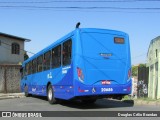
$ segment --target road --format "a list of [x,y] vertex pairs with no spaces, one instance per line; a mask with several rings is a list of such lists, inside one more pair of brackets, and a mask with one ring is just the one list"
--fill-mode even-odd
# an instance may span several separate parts
[[22,98],[8,99],[4,100],[0,100],[0,111],[96,111],[94,112],[99,111],[160,111],[160,106],[155,106],[147,105],[149,106],[142,105],[144,106],[136,105],[135,105],[131,103],[125,103],[121,101],[111,100],[104,99],[98,100],[97,100],[95,104],[90,104],[92,105],[86,104],[82,104],[81,102],[77,101],[69,101],[71,102],[64,101],[58,104],[50,105],[45,97],[41,97],[31,96],[33,97]]
[[50,105],[45,97],[41,97],[33,96],[31,97],[19,98],[3,100],[0,100],[0,111],[15,111],[13,110],[20,111],[79,111],[83,110],[88,111],[160,111],[160,106],[152,106],[150,105],[146,106],[142,105],[144,106],[135,105],[131,103],[125,103],[121,101],[111,100],[103,99],[97,100],[95,104],[87,105],[82,103],[78,101],[68,101],[70,102],[65,101],[61,102],[62,103]]

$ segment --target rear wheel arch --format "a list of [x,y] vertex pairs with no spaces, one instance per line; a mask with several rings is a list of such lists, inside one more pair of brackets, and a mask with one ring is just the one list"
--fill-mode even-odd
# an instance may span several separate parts
[[51,82],[48,82],[46,87],[46,91],[48,94],[48,89],[49,85],[52,85]]
[[51,83],[49,84],[48,82],[47,87],[47,97],[50,104],[55,104],[57,101],[55,97],[54,96],[54,90]]

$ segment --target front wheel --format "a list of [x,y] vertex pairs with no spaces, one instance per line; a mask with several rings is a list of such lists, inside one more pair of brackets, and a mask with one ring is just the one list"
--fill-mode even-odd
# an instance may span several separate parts
[[26,97],[30,97],[30,94],[28,92],[28,88],[27,84],[24,88],[24,92]]
[[54,97],[54,92],[51,84],[50,86],[49,84],[47,92],[47,97],[50,104],[52,104],[56,103],[56,99]]

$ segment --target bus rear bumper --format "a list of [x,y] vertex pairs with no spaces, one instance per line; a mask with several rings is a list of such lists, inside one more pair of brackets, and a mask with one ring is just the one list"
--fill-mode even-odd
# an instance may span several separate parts
[[76,86],[75,95],[78,96],[87,96],[102,95],[126,95],[131,94],[132,86],[132,82],[131,80],[126,84],[121,84],[105,85],[86,85],[79,83],[78,84],[77,88]]

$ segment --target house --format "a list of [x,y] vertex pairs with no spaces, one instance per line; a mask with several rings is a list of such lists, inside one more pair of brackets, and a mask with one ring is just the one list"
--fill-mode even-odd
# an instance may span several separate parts
[[21,76],[19,72],[21,67],[21,65],[20,65],[24,60],[24,52],[25,54],[24,47],[24,42],[29,42],[30,40],[25,38],[19,37],[12,35],[7,34],[5,33],[1,33],[0,31],[0,93],[9,93],[20,92],[20,84]]
[[148,90],[148,97],[154,99],[160,99],[160,36],[157,37],[152,40],[151,41],[148,49],[147,60],[147,67],[149,67],[149,75]]
[[23,62],[24,60],[24,42],[29,42],[30,40],[28,39],[16,36],[7,34],[5,33],[1,33],[0,31],[0,64],[19,64]]

